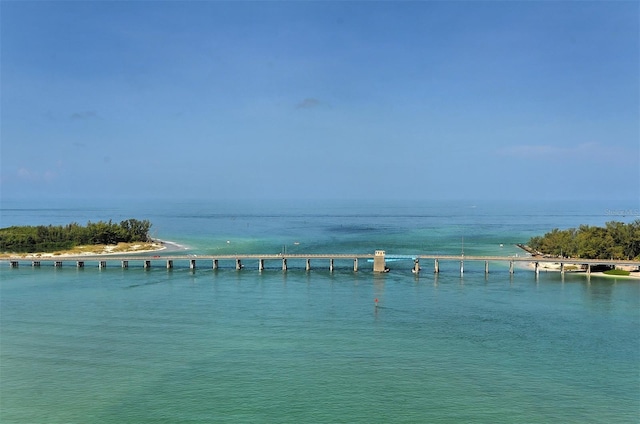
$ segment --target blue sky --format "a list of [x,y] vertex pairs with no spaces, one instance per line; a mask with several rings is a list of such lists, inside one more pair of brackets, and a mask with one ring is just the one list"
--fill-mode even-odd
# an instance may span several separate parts
[[398,199],[631,199],[640,198],[639,2],[167,2],[59,2],[1,1],[1,197],[227,198]]

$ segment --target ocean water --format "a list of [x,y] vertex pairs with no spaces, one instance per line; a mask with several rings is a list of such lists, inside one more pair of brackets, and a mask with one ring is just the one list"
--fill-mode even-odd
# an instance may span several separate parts
[[[217,270],[199,264],[195,271],[180,263],[173,270],[88,266],[83,269],[0,265],[0,423],[341,423],[635,423],[640,421],[640,283],[624,279],[544,272],[538,276],[523,268],[510,275],[506,264],[492,263],[490,275],[484,275],[484,264],[467,263],[462,277],[456,263],[440,263],[441,273],[434,276],[432,264],[423,263],[421,275],[411,274],[411,261],[390,262],[389,274],[374,274],[369,263],[353,273],[351,261],[337,262],[333,273],[319,260],[308,273],[301,262],[283,273],[277,260],[260,273],[254,263],[237,272],[230,263]],[[636,219],[637,204],[616,203],[364,202],[262,202],[158,201],[138,202],[62,201],[56,202],[2,201],[1,225],[53,224],[134,218],[151,220],[153,236],[181,244],[184,254],[245,253],[369,253],[382,248],[390,254],[450,253],[512,255],[524,253],[513,245],[553,229]]]

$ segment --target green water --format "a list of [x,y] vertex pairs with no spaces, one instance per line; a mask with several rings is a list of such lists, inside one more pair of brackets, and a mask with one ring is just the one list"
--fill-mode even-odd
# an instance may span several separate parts
[[384,275],[295,271],[256,273],[227,271],[104,270],[2,270],[2,422],[464,422],[632,422],[638,418],[638,284],[570,278],[564,284],[554,276],[542,275],[537,283],[531,273],[512,280],[506,275],[483,277],[414,277],[410,275]]
[[[483,263],[466,265],[462,278],[455,264],[444,264],[436,277],[426,263],[419,277],[394,262],[390,274],[376,275],[364,265],[356,274],[347,265],[332,272],[320,265],[308,273],[296,266],[285,273],[275,267],[267,271],[199,268],[193,272],[183,265],[172,270],[110,267],[99,271],[94,265],[84,269],[22,266],[12,270],[4,262],[0,268],[0,422],[5,423],[239,423],[418,423],[634,423],[640,420],[640,286],[637,281],[544,273],[517,270],[512,277],[506,268],[494,267],[486,277]],[[355,217],[312,217],[307,234],[327,249],[333,238],[347,250],[360,243],[371,243],[381,234],[360,228],[344,234],[337,229]],[[262,238],[277,247],[290,219],[275,220],[260,216],[224,221],[219,227],[237,226],[228,232],[256,243],[243,224],[269,226]],[[387,237],[400,243],[414,234],[415,213],[403,220],[399,217]],[[197,229],[174,217],[159,220],[164,227],[174,221],[186,244],[204,243]],[[509,222],[495,222],[494,235],[526,233],[515,213]],[[470,234],[469,248],[482,252],[497,248],[494,238]],[[443,237],[428,243],[454,246],[458,228],[442,226]],[[333,220],[334,230],[326,230],[325,220]],[[207,232],[218,232],[211,219]],[[479,219],[468,215],[460,220],[468,222]]]

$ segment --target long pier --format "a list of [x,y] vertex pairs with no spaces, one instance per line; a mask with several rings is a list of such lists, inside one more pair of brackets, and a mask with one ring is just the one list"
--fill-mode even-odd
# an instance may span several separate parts
[[509,272],[513,274],[515,270],[514,264],[521,263],[533,264],[533,271],[539,273],[544,264],[555,264],[561,273],[569,269],[567,265],[579,268],[589,274],[593,266],[634,267],[640,271],[640,262],[629,260],[573,259],[524,256],[479,256],[457,255],[386,255],[385,251],[379,250],[372,254],[278,254],[184,255],[151,256],[143,255],[109,255],[25,258],[21,257],[1,258],[0,262],[8,262],[10,267],[17,268],[21,263],[37,267],[44,265],[59,267],[73,265],[83,269],[87,263],[95,263],[99,269],[118,264],[123,268],[128,268],[130,263],[139,263],[143,269],[160,266],[172,269],[176,262],[186,262],[192,271],[204,263],[208,263],[207,267],[219,270],[221,262],[225,262],[237,270],[242,270],[247,263],[255,263],[259,271],[265,270],[267,261],[278,261],[278,266],[284,271],[288,270],[292,261],[303,262],[305,271],[309,271],[320,262],[332,272],[335,268],[335,261],[352,261],[353,271],[357,272],[361,267],[360,262],[373,262],[373,272],[388,272],[387,262],[398,261],[412,261],[410,268],[414,275],[423,271],[421,264],[427,261],[433,263],[433,273],[440,273],[440,262],[459,262],[460,275],[464,273],[464,262],[484,262],[484,270],[488,275],[490,263],[499,262],[509,264]]

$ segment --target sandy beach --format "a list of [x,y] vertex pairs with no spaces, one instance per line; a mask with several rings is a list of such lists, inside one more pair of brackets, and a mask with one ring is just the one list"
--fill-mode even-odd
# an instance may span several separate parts
[[[610,275],[600,271],[592,271],[589,275],[594,276],[612,278],[639,279],[640,281],[640,271],[633,271],[628,275]],[[560,262],[555,263],[541,262],[539,265],[539,272],[560,272]],[[565,272],[570,273],[587,275],[586,269],[578,265],[566,264],[565,267]],[[535,260],[537,253],[527,246],[522,244],[517,244],[517,246],[531,256],[532,260]],[[530,262],[527,266],[528,269],[535,270],[535,262]]]
[[[610,275],[600,271],[592,271],[589,275],[593,276],[611,278],[634,279],[640,280],[640,271],[633,271],[628,275]],[[539,263],[539,272],[560,272],[560,263]],[[588,275],[586,270],[574,265],[565,265],[565,272],[567,273],[578,274],[586,276]],[[535,261],[528,264],[527,268],[534,270],[535,268]]]
[[49,252],[41,252],[17,254],[0,254],[0,259],[11,259],[15,258],[26,259],[67,258],[92,256],[98,258],[104,256],[110,256],[135,253],[136,254],[157,252],[161,251],[168,252],[175,252],[187,250],[189,248],[170,241],[156,239],[149,243],[120,243],[116,245],[88,246],[79,246],[71,251]]

